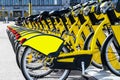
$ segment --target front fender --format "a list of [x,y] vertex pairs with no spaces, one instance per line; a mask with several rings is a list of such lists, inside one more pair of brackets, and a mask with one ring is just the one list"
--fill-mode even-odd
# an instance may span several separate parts
[[49,35],[38,35],[40,36],[36,36],[29,39],[22,44],[24,46],[28,46],[42,53],[47,56],[52,53],[58,52],[58,51],[61,47],[62,46],[64,41],[61,39],[57,37]]

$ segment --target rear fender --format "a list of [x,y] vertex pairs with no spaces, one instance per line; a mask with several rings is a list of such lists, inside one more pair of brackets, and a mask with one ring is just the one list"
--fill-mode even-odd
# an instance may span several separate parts
[[56,53],[57,54],[61,49],[63,45],[64,42],[65,41],[60,38],[55,36],[49,35],[38,35],[40,36],[35,36],[31,38],[26,40],[22,45],[24,46],[28,46],[42,53],[47,56],[51,54],[54,55]]

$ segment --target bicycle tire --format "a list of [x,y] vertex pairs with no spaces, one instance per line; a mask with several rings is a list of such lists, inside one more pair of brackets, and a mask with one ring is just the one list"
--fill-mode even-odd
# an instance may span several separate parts
[[[21,62],[21,58],[23,53],[25,49],[26,48],[21,45],[18,45],[18,49],[16,55],[16,61],[19,68],[22,68],[20,66]],[[41,68],[41,65],[36,67],[32,67],[27,65],[27,68],[35,70]]]
[[[21,61],[21,69],[24,76],[26,80],[33,80],[33,78],[37,78],[35,79],[40,78],[42,78],[46,76],[52,72],[54,71],[52,70],[51,70],[45,73],[40,75],[41,74],[37,75],[39,74],[34,75],[36,74],[30,74],[27,70],[26,66],[24,65],[26,65],[26,61],[27,49],[29,49],[29,48],[28,46],[25,50],[25,51],[22,56]],[[64,75],[60,76],[59,80],[66,80],[66,79],[68,76],[70,72],[70,70],[66,70],[63,74]]]
[[[19,46],[19,47],[16,53],[16,62],[19,68],[21,68],[20,65],[21,61],[20,63],[21,60],[22,54],[21,52],[20,54],[22,46]],[[21,56],[20,57],[20,55],[21,55]]]
[[[120,59],[117,59],[117,57],[116,56],[118,55],[115,52],[109,52],[109,53],[107,52],[109,48],[111,50],[111,46],[112,46],[112,48],[114,47],[115,44],[113,44],[113,41],[115,41],[115,39],[113,34],[110,34],[105,41],[102,48],[102,51],[101,51],[102,54],[101,54],[101,59],[103,64],[103,66],[105,70],[107,68],[108,70],[110,70],[111,73],[115,74],[116,76],[120,76],[120,72],[115,68],[114,64],[116,64],[116,61]],[[120,63],[120,61],[117,62]],[[113,45],[111,45],[112,43]],[[112,57],[110,55],[112,55]],[[115,56],[115,58],[113,56]],[[119,64],[117,64],[118,66]],[[109,59],[109,58],[111,58]],[[109,60],[111,60],[109,61]],[[115,61],[113,62],[113,61]],[[114,63],[112,64],[112,63]],[[115,48],[114,48],[115,49]],[[112,50],[113,50],[113,49]],[[120,67],[119,67],[120,68]]]
[[[84,46],[84,48],[82,49],[87,50],[88,50],[90,45],[90,43],[94,34],[93,31],[92,34],[91,32],[85,41]],[[97,68],[102,69],[102,65],[98,63],[94,60],[92,60],[91,64]]]

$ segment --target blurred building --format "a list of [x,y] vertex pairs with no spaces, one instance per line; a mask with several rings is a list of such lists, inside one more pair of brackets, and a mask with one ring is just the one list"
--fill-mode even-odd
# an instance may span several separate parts
[[[1,20],[5,19],[3,18],[7,16],[9,19],[9,20],[19,16],[26,16],[24,17],[28,16],[28,4],[30,0],[0,0],[0,20]],[[41,11],[45,10],[49,11],[61,9],[61,8],[71,6],[69,5],[74,5],[81,2],[82,3],[88,0],[31,0],[32,2],[32,10],[33,14],[36,14],[40,12]]]
[[70,5],[73,6],[79,3],[83,3],[87,1],[90,1],[88,0],[70,0]]
[[[9,18],[10,19],[11,19],[18,16],[28,16],[28,6],[29,0],[0,0],[0,19],[1,21],[4,17],[8,16]],[[47,10],[48,11],[60,9],[64,7],[69,6],[69,2],[71,1],[68,0],[31,0],[32,2],[32,10],[33,14],[36,14],[40,12],[40,11]]]

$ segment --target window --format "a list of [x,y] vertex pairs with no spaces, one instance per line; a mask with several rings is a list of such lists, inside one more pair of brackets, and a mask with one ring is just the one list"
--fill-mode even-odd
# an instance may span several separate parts
[[22,15],[22,11],[13,11],[13,17],[19,17],[17,16],[21,17]]
[[44,0],[39,0],[41,1],[41,5],[44,5]]
[[36,4],[43,5],[54,5],[54,1],[56,0],[41,0],[37,1],[38,3]]
[[40,0],[37,0],[37,5],[40,5]]
[[49,5],[49,0],[44,0],[45,5]]
[[32,5],[38,5],[37,0],[32,0]]
[[[4,0],[2,4],[3,5],[13,5],[11,4],[12,0]],[[2,1],[3,0],[1,0],[1,1]]]
[[59,5],[62,5],[62,0],[57,0],[57,4]]
[[0,5],[2,5],[1,1],[2,2],[1,0],[0,0]]
[[77,3],[81,3],[81,0],[77,0]]
[[19,0],[14,0],[14,5],[19,5]]
[[1,0],[2,2],[1,1],[2,5],[5,5],[5,0]]
[[[62,0],[31,0],[33,5],[62,5]],[[28,5],[29,1],[30,0],[0,0],[0,5]]]
[[54,0],[54,5],[57,5],[57,0]]
[[22,1],[24,0],[19,0],[19,5],[22,5]]
[[13,5],[13,0],[8,0],[10,1],[10,5]]
[[49,4],[52,5],[54,4],[54,0],[49,0]]
[[23,0],[23,5],[28,5],[29,1],[30,0]]

